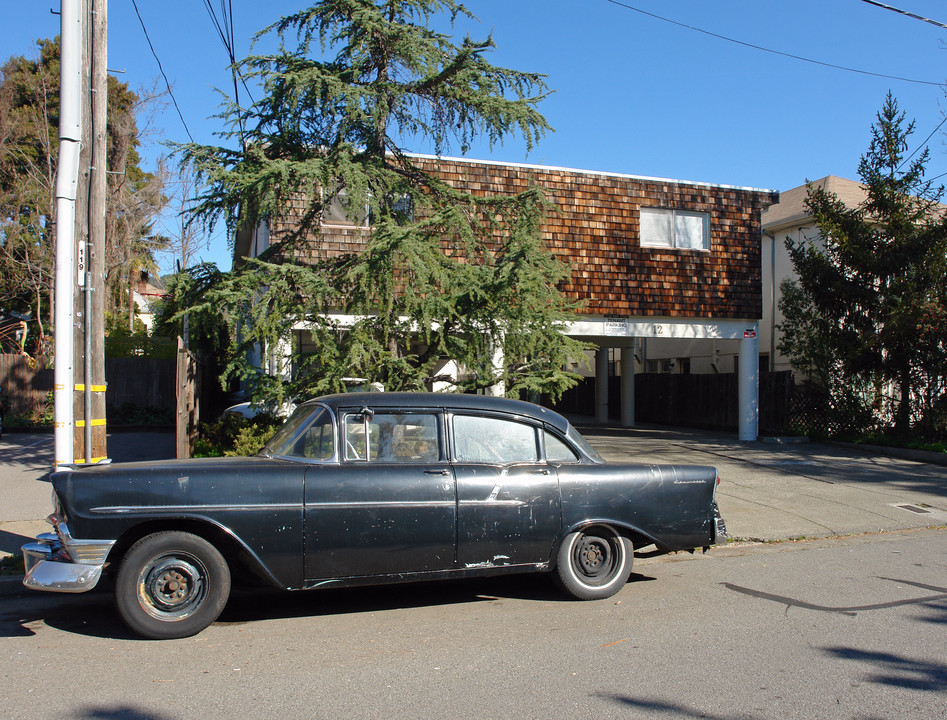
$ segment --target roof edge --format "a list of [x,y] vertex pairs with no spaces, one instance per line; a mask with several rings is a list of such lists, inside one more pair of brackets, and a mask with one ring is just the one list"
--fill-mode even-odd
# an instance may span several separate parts
[[485,160],[461,157],[445,156],[408,152],[403,155],[414,158],[453,162],[537,170],[556,171],[616,178],[657,182],[665,182],[684,185],[769,194],[779,193],[776,190],[714,183],[702,182],[602,171],[588,170],[558,166],[491,160]]

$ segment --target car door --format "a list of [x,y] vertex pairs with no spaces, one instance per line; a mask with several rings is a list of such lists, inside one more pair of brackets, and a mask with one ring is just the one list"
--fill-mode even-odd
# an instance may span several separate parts
[[555,467],[541,460],[540,427],[517,418],[476,414],[454,413],[451,418],[452,459],[457,486],[458,508],[458,565],[465,568],[542,563],[549,561],[552,544],[559,531],[561,521],[559,484]]
[[445,452],[443,418],[440,411],[353,408],[341,410],[338,420],[340,444],[338,462],[315,466],[307,473],[305,495],[306,581],[336,578],[448,570],[454,566],[456,534],[456,498],[453,473]]

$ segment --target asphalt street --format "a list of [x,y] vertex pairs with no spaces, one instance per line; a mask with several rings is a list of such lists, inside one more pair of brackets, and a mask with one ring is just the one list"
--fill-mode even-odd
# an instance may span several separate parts
[[107,591],[72,595],[39,594],[0,597],[0,679],[3,685],[2,719],[151,720],[229,719],[248,716],[308,720],[433,720],[663,718],[725,720],[942,720],[947,714],[947,530],[910,530],[800,542],[729,546],[708,554],[637,563],[632,579],[615,597],[595,602],[569,601],[542,575],[295,593],[259,593],[234,596],[218,622],[193,638],[155,642],[134,638],[119,620]]

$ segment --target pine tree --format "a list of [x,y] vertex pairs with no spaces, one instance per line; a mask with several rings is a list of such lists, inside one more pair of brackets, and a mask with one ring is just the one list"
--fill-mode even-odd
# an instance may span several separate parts
[[[557,395],[576,380],[561,368],[584,347],[558,331],[573,308],[556,289],[569,272],[545,247],[539,231],[549,205],[539,187],[511,196],[478,197],[425,171],[403,147],[418,140],[430,141],[438,154],[456,145],[465,153],[476,138],[485,137],[491,146],[517,134],[531,147],[550,128],[535,107],[548,92],[541,75],[495,67],[485,60],[493,41],[454,40],[428,26],[434,16],[470,16],[455,0],[324,0],[263,30],[281,38],[279,53],[247,57],[239,66],[245,75],[263,84],[264,96],[247,109],[231,105],[222,113],[230,128],[222,137],[240,144],[236,149],[185,144],[179,150],[204,183],[195,216],[209,225],[223,218],[232,232],[269,220],[275,244],[266,255],[235,269],[207,298],[205,308],[226,308],[234,331],[242,337],[229,372],[235,375],[254,375],[242,353],[253,347],[277,348],[303,320],[311,328],[315,351],[278,355],[283,365],[258,385],[257,395],[308,394],[341,389],[344,376],[358,376],[382,383],[388,389],[422,389],[441,377],[445,357],[460,363],[467,373],[456,389],[480,389],[502,382],[508,394],[530,391]],[[342,205],[356,224],[366,225],[358,252],[313,262],[306,250],[321,244],[320,221],[330,207]],[[334,311],[357,319],[344,327],[330,318]],[[292,371],[295,378],[287,387],[278,375]],[[493,366],[497,350],[503,350],[503,367]],[[292,229],[281,234],[276,229],[289,223]]]
[[929,155],[926,149],[913,158],[904,156],[915,124],[905,124],[905,117],[890,92],[872,128],[869,150],[861,159],[858,171],[868,197],[859,207],[850,208],[824,189],[810,186],[807,206],[821,233],[821,243],[786,242],[802,288],[819,317],[825,341],[839,363],[843,376],[892,385],[898,389],[892,402],[897,432],[907,433],[913,422],[928,418],[947,387],[947,216],[939,203],[944,191],[924,178]]

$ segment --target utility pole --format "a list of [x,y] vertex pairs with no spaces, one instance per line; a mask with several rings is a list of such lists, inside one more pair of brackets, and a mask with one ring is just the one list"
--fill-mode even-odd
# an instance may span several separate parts
[[[81,138],[79,154],[79,171],[75,197],[74,249],[76,261],[72,270],[78,291],[61,298],[57,294],[57,301],[72,302],[72,383],[68,402],[72,403],[72,458],[68,461],[78,464],[97,463],[107,459],[106,442],[104,348],[104,280],[107,147],[107,0],[81,0],[81,62],[79,95]],[[68,330],[57,323],[57,343]],[[57,446],[57,464],[62,460]]]
[[107,0],[91,0],[91,119],[91,160],[89,182],[88,238],[87,265],[89,272],[84,302],[86,320],[84,333],[83,434],[83,449],[90,448],[82,456],[88,464],[106,460],[106,390],[104,348],[105,326],[105,281],[107,177],[107,116],[108,94],[107,59]]
[[61,55],[60,148],[56,190],[55,364],[54,386],[55,466],[106,460],[104,344],[104,260],[105,252],[107,77],[107,0],[61,0]]

